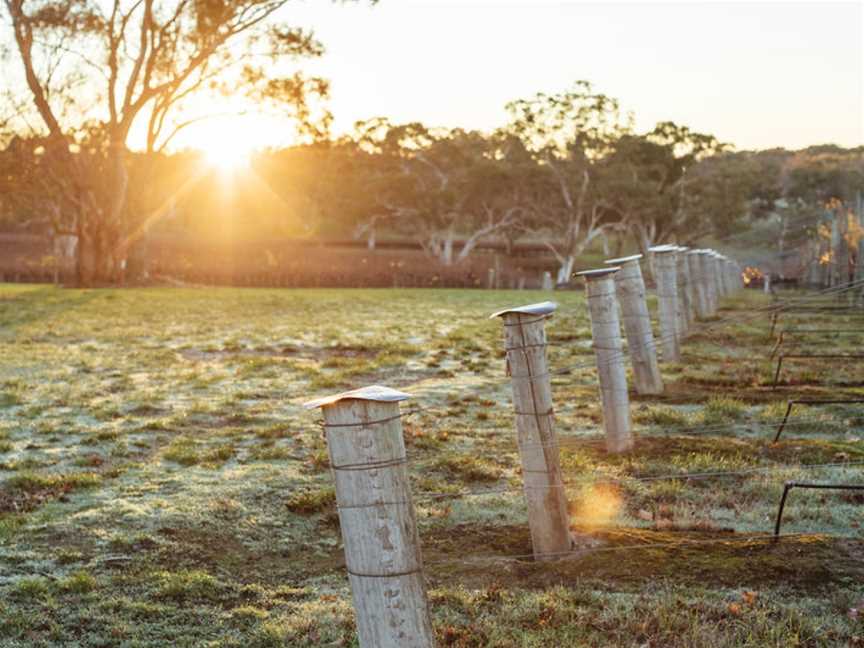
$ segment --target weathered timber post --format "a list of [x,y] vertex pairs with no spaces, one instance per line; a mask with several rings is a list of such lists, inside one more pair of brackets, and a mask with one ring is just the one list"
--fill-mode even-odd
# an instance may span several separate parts
[[686,303],[686,310],[688,325],[688,329],[694,325],[697,317],[696,274],[692,270],[689,252],[689,248],[684,247],[683,252],[679,252],[679,258],[683,263],[683,269],[679,272],[685,276]]
[[736,262],[731,259],[727,259],[727,272],[728,282],[730,294],[734,294],[738,292],[739,288],[736,270]]
[[683,341],[688,334],[690,326],[692,322],[692,317],[689,311],[691,307],[690,302],[689,285],[690,281],[685,253],[689,248],[680,246],[676,246],[676,265],[677,287],[678,296],[677,301],[677,321],[679,333],[679,340]]
[[538,560],[553,559],[571,549],[567,500],[561,473],[558,442],[553,425],[553,407],[550,378],[546,356],[546,344],[545,321],[558,306],[552,302],[540,303],[498,311],[490,317],[502,317],[508,371],[511,379],[516,428],[534,557]]
[[307,409],[322,408],[344,547],[346,564],[354,605],[360,645],[365,648],[435,647],[424,580],[422,559],[408,474],[399,405],[408,395],[386,387],[372,386],[305,403]]
[[650,247],[650,251],[654,253],[660,326],[661,347],[664,362],[680,362],[680,345],[677,318],[677,303],[678,299],[676,250],[675,246],[665,246]]
[[541,288],[545,291],[549,291],[554,290],[554,284],[552,280],[551,272],[545,271],[542,276],[542,283]]
[[495,268],[489,268],[487,275],[487,289],[491,290],[496,288],[496,272]]
[[712,250],[710,255],[713,268],[712,277],[714,284],[714,297],[715,295],[714,310],[715,314],[719,310],[720,300],[723,296],[723,287],[721,277],[721,270],[722,262],[721,255],[714,250]]
[[688,268],[693,289],[695,315],[697,319],[706,319],[710,315],[707,296],[707,289],[704,278],[702,259],[701,261],[702,250],[690,250],[685,254],[688,264]]
[[575,273],[585,279],[588,302],[603,411],[603,419],[607,451],[611,453],[618,453],[630,450],[633,445],[628,394],[615,292],[614,274],[621,268],[612,267]]
[[718,300],[716,277],[716,264],[713,255],[713,251],[709,249],[704,251],[702,257],[703,269],[707,291],[706,290],[709,308],[709,312],[711,316],[715,315],[717,310]]
[[720,289],[720,295],[723,297],[727,297],[730,295],[731,291],[728,281],[728,268],[727,264],[728,260],[725,256],[718,254],[716,258],[718,267],[718,278]]
[[639,394],[663,394],[664,387],[657,360],[656,347],[646,300],[646,290],[639,262],[643,255],[638,254],[627,257],[608,260],[603,263],[621,267],[620,271],[613,275],[616,292],[621,308],[624,327],[628,343],[628,349],[633,370],[635,387]]

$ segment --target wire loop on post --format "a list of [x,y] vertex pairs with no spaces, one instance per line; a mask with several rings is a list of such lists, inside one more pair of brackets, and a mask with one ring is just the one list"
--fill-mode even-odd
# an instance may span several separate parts
[[372,574],[355,572],[346,567],[346,572],[350,575],[363,578],[381,578],[398,577],[411,575],[422,571],[422,567],[418,567],[413,569],[400,572],[396,572],[388,574]]

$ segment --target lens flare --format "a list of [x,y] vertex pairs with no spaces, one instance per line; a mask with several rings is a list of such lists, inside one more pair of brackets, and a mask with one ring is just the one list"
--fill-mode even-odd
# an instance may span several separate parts
[[607,525],[619,515],[623,505],[623,500],[617,487],[613,485],[590,485],[583,490],[573,510],[572,522],[576,526],[591,529],[596,529]]

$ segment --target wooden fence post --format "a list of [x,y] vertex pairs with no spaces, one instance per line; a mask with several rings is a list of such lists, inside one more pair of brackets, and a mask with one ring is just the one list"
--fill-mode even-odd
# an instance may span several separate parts
[[703,268],[703,273],[706,289],[706,293],[710,316],[716,315],[717,305],[718,298],[716,288],[716,264],[715,264],[712,250],[706,249],[701,256],[701,261]]
[[703,265],[701,260],[702,250],[690,250],[685,255],[688,261],[688,267],[691,279],[691,284],[693,287],[695,312],[696,318],[701,320],[709,317],[709,310],[707,296],[707,289],[705,283],[703,272]]
[[677,319],[679,334],[679,340],[683,342],[684,338],[688,335],[692,317],[690,310],[691,306],[690,302],[689,285],[690,281],[685,253],[689,248],[680,246],[676,246],[676,266],[677,288],[678,295],[677,302]]
[[360,645],[364,648],[434,647],[434,639],[423,574],[423,566],[407,467],[399,405],[408,395],[386,387],[372,386],[305,403],[307,409],[322,408],[345,553],[346,564],[354,605]]
[[629,401],[623,355],[615,287],[613,276],[619,271],[619,266],[575,273],[585,279],[588,302],[603,411],[603,419],[607,451],[611,453],[618,453],[630,450],[633,445]]
[[725,276],[728,296],[736,293],[738,288],[735,280],[734,267],[734,260],[727,258],[724,259],[725,269]]
[[685,278],[686,304],[686,309],[688,330],[695,324],[697,311],[696,282],[696,277],[691,267],[689,248],[685,247],[679,253],[679,257],[680,261],[683,265],[681,272]]
[[713,306],[713,312],[716,316],[717,311],[719,310],[720,300],[723,296],[723,287],[721,281],[721,274],[720,270],[721,262],[719,253],[712,249],[709,255],[712,271],[710,276],[711,276],[713,288],[712,293],[714,299]]
[[680,343],[677,319],[678,303],[676,247],[665,245],[649,248],[655,254],[655,262],[661,342],[661,348],[663,352],[662,362],[680,362]]
[[719,293],[721,297],[725,297],[729,296],[730,292],[727,279],[728,277],[726,264],[727,258],[721,254],[717,253],[715,257],[718,269],[717,276],[718,277]]
[[656,347],[646,300],[646,290],[639,262],[643,255],[639,254],[632,256],[604,261],[605,264],[621,267],[620,271],[614,275],[615,288],[621,308],[624,327],[628,343],[628,352],[630,356],[636,390],[640,394],[663,394],[664,387],[657,359]]
[[546,336],[544,323],[558,306],[552,302],[540,303],[498,311],[491,316],[503,318],[507,367],[511,378],[517,437],[522,468],[524,488],[534,557],[538,560],[553,559],[570,550],[572,542],[569,530],[569,518],[566,495],[561,473],[558,442],[553,425],[553,407],[550,376],[546,356]]
[[554,290],[554,284],[552,280],[551,272],[545,271],[542,276],[542,283],[541,288],[545,291],[549,291]]

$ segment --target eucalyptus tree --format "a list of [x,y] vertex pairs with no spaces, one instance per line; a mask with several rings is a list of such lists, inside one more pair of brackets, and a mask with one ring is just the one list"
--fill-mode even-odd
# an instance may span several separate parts
[[613,149],[616,141],[631,130],[631,118],[623,114],[617,100],[595,91],[588,81],[577,81],[570,90],[556,94],[539,93],[532,98],[514,101],[506,105],[510,118],[505,130],[522,141],[535,160],[540,172],[530,177],[534,189],[525,193],[532,195],[528,219],[523,219],[523,226],[530,236],[542,242],[554,255],[558,263],[558,282],[566,282],[572,273],[576,258],[594,239],[617,226],[617,220],[608,197],[603,195],[598,184],[598,165]]
[[502,139],[474,131],[429,128],[419,123],[393,125],[384,117],[357,124],[357,143],[370,153],[369,168],[374,177],[370,182],[370,191],[375,195],[378,207],[372,214],[372,218],[386,218],[390,227],[416,238],[428,254],[446,266],[464,261],[484,239],[500,233],[517,222],[524,207],[519,203],[515,169],[508,166]]
[[185,127],[213,113],[206,107],[218,103],[218,95],[247,98],[258,110],[277,105],[301,122],[300,132],[311,137],[321,136],[329,123],[329,114],[316,110],[317,101],[327,95],[327,82],[296,73],[279,74],[282,62],[321,55],[323,47],[309,32],[285,22],[286,0],[1,0],[0,20],[11,25],[10,40],[3,49],[6,69],[19,69],[23,92],[7,75],[6,102],[16,129],[44,138],[45,159],[52,165],[44,180],[63,208],[64,225],[78,235],[78,276],[83,283],[115,281],[124,266],[130,242],[129,167],[130,143],[137,132],[147,153],[163,150]]
[[626,227],[632,235],[641,253],[646,254],[651,246],[676,240],[680,242],[693,241],[705,234],[712,233],[718,219],[726,218],[719,211],[711,214],[688,208],[688,195],[694,180],[691,176],[691,169],[700,162],[724,150],[725,146],[712,135],[694,132],[687,127],[670,122],[661,122],[650,132],[640,135],[625,135],[615,143],[614,149],[604,161],[604,179],[607,190]]

